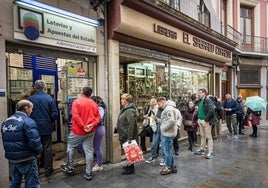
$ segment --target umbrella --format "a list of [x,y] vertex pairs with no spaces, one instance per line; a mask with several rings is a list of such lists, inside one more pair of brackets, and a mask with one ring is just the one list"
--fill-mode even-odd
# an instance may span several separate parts
[[251,109],[253,111],[262,111],[266,109],[267,105],[267,101],[262,98],[258,96],[250,96],[252,97],[247,97],[246,100],[245,105]]

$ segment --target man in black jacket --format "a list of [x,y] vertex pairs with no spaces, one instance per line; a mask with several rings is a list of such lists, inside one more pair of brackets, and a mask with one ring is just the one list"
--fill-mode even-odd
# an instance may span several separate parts
[[206,90],[204,89],[199,89],[198,95],[200,100],[199,99],[198,108],[198,124],[200,128],[201,143],[200,147],[195,153],[195,154],[200,155],[205,155],[206,141],[207,139],[208,147],[208,152],[205,159],[209,159],[213,157],[213,142],[211,132],[211,125],[216,124],[218,121],[215,114],[215,107],[213,101],[206,96]]

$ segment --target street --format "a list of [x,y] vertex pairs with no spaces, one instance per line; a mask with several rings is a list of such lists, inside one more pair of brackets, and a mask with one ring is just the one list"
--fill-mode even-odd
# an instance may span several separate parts
[[[176,187],[183,188],[190,188],[194,187],[203,188],[229,188],[233,187],[240,188],[247,188],[254,187],[263,188],[268,187],[268,157],[268,125],[262,125],[258,127],[258,138],[252,138],[248,136],[252,131],[252,127],[246,127],[245,135],[240,135],[238,140],[226,137],[226,130],[222,133],[222,137],[218,142],[214,142],[214,156],[211,160],[205,159],[205,155],[195,155],[187,149],[189,145],[187,141],[180,144],[180,152],[179,156],[175,156],[178,172],[174,174],[163,176],[159,174],[162,168],[159,164],[158,160],[153,164],[146,164],[144,160],[136,165],[136,173],[132,175],[121,175],[122,168],[126,163],[126,161],[116,164],[110,164],[104,165],[104,170],[93,173],[93,181],[87,181],[83,179],[84,172],[84,166],[75,170],[75,176],[68,176],[60,172],[57,173],[49,179],[42,179],[41,184],[41,188],[65,188],[74,187],[78,188],[89,187],[100,188],[104,187],[115,188],[141,188],[145,187],[162,188]],[[148,152],[144,158],[149,158]]]

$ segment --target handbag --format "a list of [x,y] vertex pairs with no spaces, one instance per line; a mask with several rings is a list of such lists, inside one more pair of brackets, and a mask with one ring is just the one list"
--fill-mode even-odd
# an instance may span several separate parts
[[126,157],[129,163],[133,164],[138,162],[144,159],[142,150],[141,149],[138,145],[136,141],[137,140],[131,140],[131,143],[128,143],[128,141],[123,144],[123,149]]
[[195,114],[196,110],[193,112],[192,119],[192,120],[185,120],[184,122],[184,126],[188,126],[193,127],[193,119]]

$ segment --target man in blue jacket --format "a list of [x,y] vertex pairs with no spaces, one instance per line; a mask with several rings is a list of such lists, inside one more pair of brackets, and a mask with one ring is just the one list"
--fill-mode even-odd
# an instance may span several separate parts
[[12,173],[12,182],[11,187],[20,187],[23,176],[25,179],[25,187],[40,187],[38,172],[37,160],[36,156],[42,152],[42,146],[35,122],[34,120],[28,117],[32,111],[33,105],[30,101],[26,100],[22,100],[17,103],[16,108],[16,112],[2,123],[1,129],[3,145],[5,152],[5,157],[9,160]]
[[226,136],[230,138],[232,135],[233,133],[233,138],[236,139],[238,139],[237,132],[237,115],[238,105],[236,101],[237,100],[232,99],[231,95],[230,94],[226,94],[226,99],[223,104],[223,107],[226,113],[226,124],[229,132],[230,133]]
[[27,99],[29,100],[33,103],[34,107],[31,116],[36,122],[40,137],[41,137],[41,142],[43,146],[43,152],[41,155],[40,163],[40,167],[44,167],[45,169],[45,176],[49,176],[53,171],[53,164],[52,143],[52,134],[53,130],[52,123],[57,119],[58,115],[58,111],[56,105],[55,100],[45,92],[46,88],[46,86],[45,82],[41,80],[37,80],[34,85],[35,93]]

